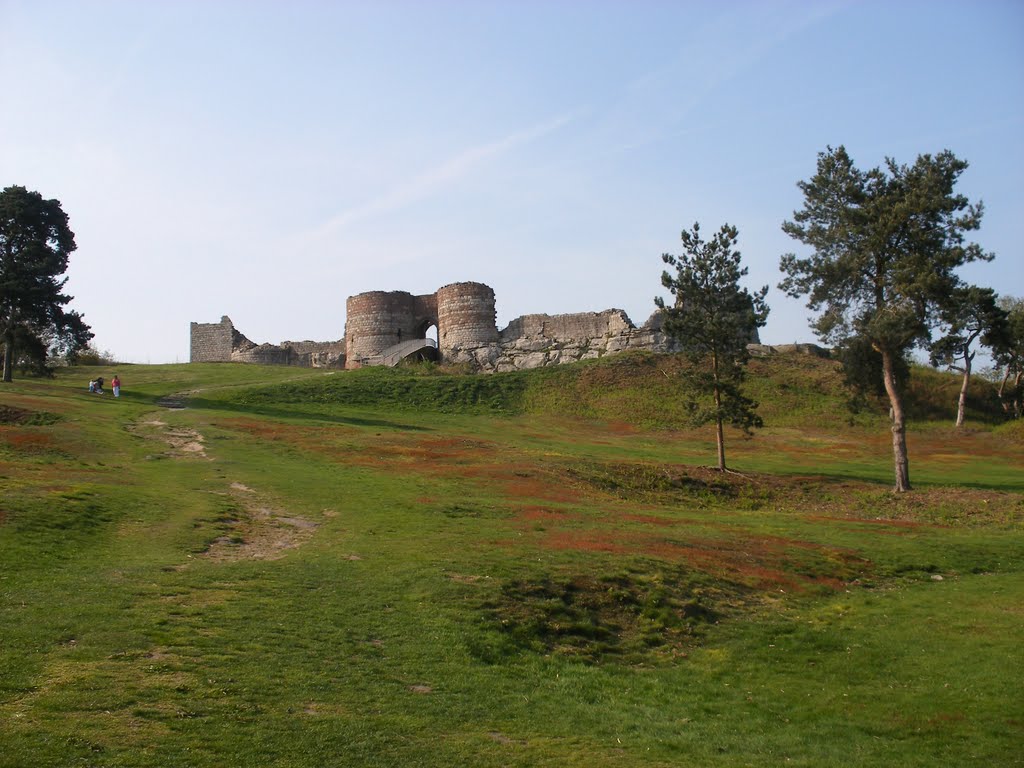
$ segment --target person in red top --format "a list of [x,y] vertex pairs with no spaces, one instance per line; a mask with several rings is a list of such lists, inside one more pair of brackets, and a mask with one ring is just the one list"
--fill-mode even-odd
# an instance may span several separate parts
[[120,389],[121,383],[119,378],[117,374],[115,374],[110,383],[112,387],[114,397],[117,398],[120,394]]

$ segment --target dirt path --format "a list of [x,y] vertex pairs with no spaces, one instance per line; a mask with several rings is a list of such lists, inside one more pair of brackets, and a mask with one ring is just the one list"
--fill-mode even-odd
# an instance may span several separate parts
[[[232,516],[223,533],[212,541],[201,557],[223,562],[250,559],[270,560],[280,558],[312,537],[319,524],[280,508],[271,498],[239,482],[230,482],[226,490],[212,492],[228,496],[231,500]],[[191,458],[213,461],[206,451],[203,435],[194,427],[172,426],[162,419],[163,413],[155,412],[146,415],[126,427],[131,434],[165,445],[164,457],[182,460]],[[169,396],[158,402],[171,411],[185,408],[185,398],[197,390]]]
[[140,437],[164,443],[168,448],[163,455],[174,457],[192,456],[209,460],[204,444],[204,438],[197,430],[186,427],[170,427],[166,422],[154,415],[152,415],[130,424],[127,428],[130,433]]
[[248,559],[269,560],[278,559],[285,556],[289,550],[300,546],[313,535],[319,525],[307,519],[274,507],[260,494],[246,485],[235,482],[230,484],[229,493],[237,512],[228,532],[214,540],[202,556],[217,561],[235,561]]

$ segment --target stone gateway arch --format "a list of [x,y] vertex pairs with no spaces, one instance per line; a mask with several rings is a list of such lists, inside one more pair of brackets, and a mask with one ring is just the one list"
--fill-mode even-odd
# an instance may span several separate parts
[[444,286],[432,294],[415,296],[403,291],[373,291],[347,298],[345,331],[346,369],[369,365],[392,364],[390,359],[396,356],[402,359],[413,355],[417,349],[430,348],[429,343],[418,347],[414,342],[427,341],[426,332],[432,325],[437,327],[436,358],[448,361],[453,351],[463,348],[497,343],[499,336],[496,324],[495,293],[489,286],[474,282],[461,282]]

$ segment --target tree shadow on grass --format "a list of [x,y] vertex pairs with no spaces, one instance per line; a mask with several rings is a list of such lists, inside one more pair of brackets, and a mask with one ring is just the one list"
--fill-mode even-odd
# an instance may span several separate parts
[[[917,491],[948,489],[963,489],[1020,493],[1024,490],[1024,482],[1014,476],[1008,467],[1006,477],[995,476],[983,479],[963,479],[952,476],[942,476],[929,468],[924,468],[911,476],[912,485],[911,496]],[[810,472],[805,469],[792,472],[781,472],[769,473],[781,478],[787,478],[793,482],[816,480],[823,486],[839,487],[852,483],[867,487],[892,490],[894,483],[893,479],[882,472],[862,471],[855,469],[845,470],[838,468],[831,468],[818,472]]]
[[176,400],[184,407],[191,409],[216,411],[279,419],[298,420],[308,422],[325,422],[350,426],[380,428],[413,432],[429,432],[436,431],[429,427],[386,419],[323,413],[310,413],[305,411],[285,408],[277,406],[251,405],[209,400],[202,398],[183,397]]

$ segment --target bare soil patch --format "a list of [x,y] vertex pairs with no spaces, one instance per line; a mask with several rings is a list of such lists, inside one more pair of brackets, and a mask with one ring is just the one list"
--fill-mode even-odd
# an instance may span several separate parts
[[174,457],[193,456],[209,460],[205,450],[203,437],[197,430],[186,427],[171,427],[165,422],[158,418],[152,417],[132,423],[127,429],[130,433],[146,439],[156,440],[165,443],[170,449],[166,454]]
[[231,483],[230,495],[235,503],[236,515],[227,523],[225,533],[213,540],[201,556],[217,561],[225,562],[251,559],[258,560],[275,560],[283,557],[291,550],[300,546],[312,536],[319,525],[303,517],[291,514],[275,507],[253,489],[240,483]]

